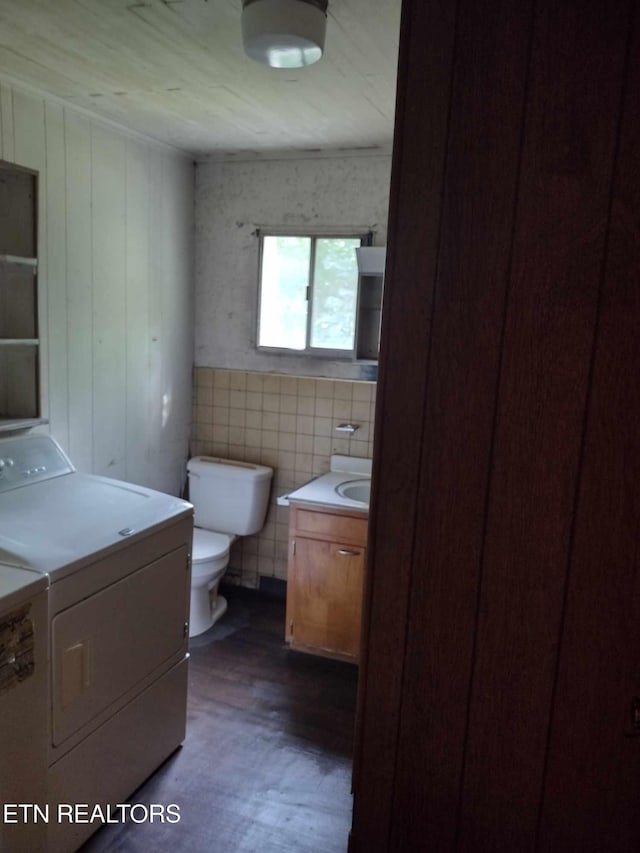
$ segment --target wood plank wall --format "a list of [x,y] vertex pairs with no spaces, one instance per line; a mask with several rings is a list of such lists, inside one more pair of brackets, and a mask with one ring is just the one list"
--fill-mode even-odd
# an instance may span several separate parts
[[639,695],[640,411],[640,25],[634,0],[404,1],[378,407],[365,626],[365,658],[361,671],[352,850],[359,851],[627,853],[640,849],[640,739],[630,716],[634,696]]
[[39,171],[39,302],[43,412],[50,422],[49,428],[78,468],[177,493],[183,484],[191,421],[191,375],[193,354],[194,284],[193,272],[194,166],[187,157],[134,136],[55,102],[0,82],[0,159]]

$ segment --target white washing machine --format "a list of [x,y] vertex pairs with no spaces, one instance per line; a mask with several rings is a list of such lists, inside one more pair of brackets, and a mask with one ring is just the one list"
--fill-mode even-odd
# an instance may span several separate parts
[[[0,563],[46,574],[49,584],[48,596],[49,646],[46,792],[52,811],[60,804],[114,805],[123,801],[183,742],[186,717],[188,623],[193,509],[189,503],[152,490],[101,477],[79,473],[50,436],[27,435],[0,439]],[[74,851],[100,824],[48,823],[47,851]]]

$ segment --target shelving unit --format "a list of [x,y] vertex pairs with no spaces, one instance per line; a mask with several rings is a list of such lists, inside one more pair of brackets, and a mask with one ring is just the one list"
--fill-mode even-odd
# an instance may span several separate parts
[[38,286],[37,235],[37,173],[0,161],[0,431],[27,427],[42,422],[39,381]]
[[356,360],[372,362],[377,361],[379,354],[381,320],[385,256],[386,251],[384,247],[363,247],[356,250],[359,270],[357,320],[356,323]]

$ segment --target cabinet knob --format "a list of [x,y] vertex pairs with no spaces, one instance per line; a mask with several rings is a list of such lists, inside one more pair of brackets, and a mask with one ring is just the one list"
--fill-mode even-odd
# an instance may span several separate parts
[[360,555],[360,551],[353,550],[347,549],[339,549],[338,552],[339,555],[348,556],[358,556]]

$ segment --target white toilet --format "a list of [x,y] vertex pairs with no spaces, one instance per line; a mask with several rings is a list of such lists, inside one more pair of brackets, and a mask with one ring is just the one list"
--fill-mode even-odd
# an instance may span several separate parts
[[209,629],[224,613],[227,607],[226,599],[218,594],[218,585],[228,564],[231,543],[239,536],[255,534],[263,527],[267,510],[273,470],[266,466],[199,455],[189,460],[187,470],[189,481],[189,500],[194,506],[194,532],[192,554],[192,569],[189,637],[194,637]]

